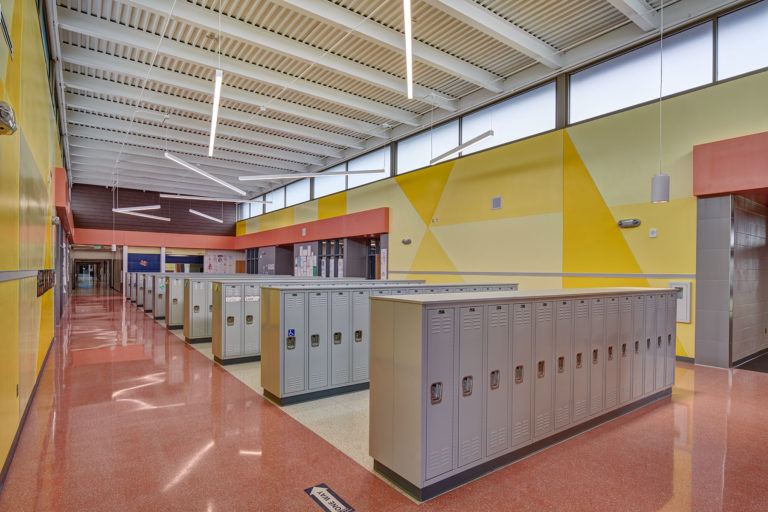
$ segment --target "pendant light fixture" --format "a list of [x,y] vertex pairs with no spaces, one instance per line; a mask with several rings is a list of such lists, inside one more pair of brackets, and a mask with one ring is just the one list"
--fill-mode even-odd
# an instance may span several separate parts
[[221,198],[197,196],[193,196],[174,194],[170,194],[160,193],[159,198],[179,199],[199,201],[224,202],[243,204],[243,203],[254,204],[261,204],[268,203],[268,201],[258,200],[253,199],[249,200],[245,199],[227,198]]
[[165,151],[164,156],[168,159],[213,181],[232,190],[242,196],[247,196],[246,192],[232,185],[221,179],[206,172],[201,169],[169,152]]
[[659,88],[659,150],[658,173],[652,177],[651,192],[651,203],[665,203],[669,201],[670,195],[670,176],[662,172],[663,142],[663,104],[662,100],[663,96],[663,42],[664,20],[664,1],[662,0],[660,8],[660,65]]
[[218,67],[215,74],[214,89],[214,93],[212,110],[210,136],[209,145],[208,156],[212,158],[214,149],[216,129],[218,121],[218,115],[223,76],[223,72],[221,68],[221,0],[219,0],[218,17],[219,25],[218,30],[217,45]]
[[220,219],[206,214],[197,210],[190,208],[189,207],[189,212],[196,215],[218,223],[223,223],[223,219]]
[[407,95],[408,99],[413,99],[413,63],[412,40],[412,25],[411,2],[410,0],[403,0],[404,6],[404,22],[405,44],[406,70],[406,79]]

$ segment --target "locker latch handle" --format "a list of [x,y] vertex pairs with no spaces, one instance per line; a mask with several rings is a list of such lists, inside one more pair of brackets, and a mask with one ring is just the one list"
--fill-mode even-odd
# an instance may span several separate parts
[[623,358],[627,357],[627,344],[625,343],[623,344],[622,345],[622,356]]
[[598,350],[600,349],[593,349],[592,356],[592,360],[593,364],[598,364],[599,359],[598,356]]
[[537,369],[537,374],[538,378],[543,378],[545,375],[545,360],[544,362],[543,360],[538,362]]
[[340,332],[334,332],[333,337],[333,343],[337,345],[342,343],[342,333]]
[[491,390],[495,390],[499,388],[500,384],[500,370],[495,370],[490,373],[490,388]]
[[163,298],[163,294],[161,292],[159,295],[158,293],[158,298],[161,299]]
[[582,353],[577,353],[576,356],[576,368],[581,368],[582,366]]
[[213,305],[211,305],[213,304],[209,305],[209,312],[212,312],[213,308]]
[[363,331],[361,330],[356,330],[354,334],[354,341],[358,343],[363,341]]
[[296,348],[296,340],[295,336],[288,336],[286,339],[286,346],[287,350],[292,350]]
[[200,307],[197,305],[195,305],[194,308],[194,313],[198,313],[200,311]]
[[473,384],[473,378],[470,374],[470,376],[466,376],[462,378],[462,396],[466,397],[471,396],[472,392]]
[[227,324],[227,326],[234,326],[234,316],[227,316],[226,322]]
[[558,356],[558,373],[564,373],[565,371],[565,358],[564,356],[560,356],[559,358]]
[[524,377],[524,366],[522,365],[518,365],[515,369],[515,383],[520,385],[523,381]]
[[430,390],[430,401],[432,405],[440,404],[442,400],[442,390],[443,386],[442,382],[436,382],[431,385]]
[[178,299],[176,298],[174,298],[172,302],[174,304],[178,304]]
[[668,345],[671,345],[671,335],[672,334],[668,335]]
[[647,338],[647,349],[651,350],[650,349],[651,347],[651,343],[650,338]]
[[635,341],[635,354],[639,354],[639,341]]
[[661,348],[662,346],[662,337],[660,336],[658,336],[657,343],[658,348]]
[[246,318],[246,324],[250,325],[253,324],[253,315],[247,315]]
[[319,347],[319,334],[312,334],[310,338],[311,343],[311,347]]
[[608,346],[608,352],[607,357],[608,355],[608,360],[613,360],[613,346]]

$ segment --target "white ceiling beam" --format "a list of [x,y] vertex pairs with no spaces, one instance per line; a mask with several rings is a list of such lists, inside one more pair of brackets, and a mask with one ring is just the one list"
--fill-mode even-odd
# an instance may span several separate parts
[[[156,123],[162,123],[164,116],[163,112],[138,109],[131,105],[70,93],[66,93],[67,108],[113,115]],[[268,156],[283,157],[277,155],[283,155],[286,159],[321,165],[324,163],[324,158],[303,152],[298,147],[293,151],[289,151],[257,145],[254,148],[264,148],[273,152]],[[209,124],[203,121],[173,114],[167,114],[165,118],[165,126],[198,130],[204,132],[210,128]],[[217,129],[217,133],[235,139],[241,139],[246,141],[265,142],[260,133],[241,130],[223,124]],[[334,157],[340,157],[342,152],[334,150],[323,156]],[[267,152],[253,151],[259,154],[268,155]],[[290,159],[287,155],[293,155]]]
[[[167,130],[161,126],[150,125],[135,121],[132,123],[128,120],[117,119],[101,116],[88,112],[80,112],[73,110],[74,105],[68,104],[70,111],[68,115],[68,123],[90,126],[121,132],[134,132],[141,135],[201,146],[207,146],[208,136],[183,131],[176,128],[169,127]],[[324,160],[315,156],[224,139],[217,139],[217,150],[228,150],[252,155],[254,162],[258,162],[275,167],[297,163],[322,167]]]
[[659,30],[660,22],[660,17],[655,9],[644,0],[608,0],[608,2],[628,18],[643,31]]
[[[288,75],[229,57],[221,56],[221,67],[223,71],[261,82],[283,87],[364,112],[402,123],[418,126],[417,116],[409,111],[364,98],[303,79],[292,77]],[[151,51],[158,47],[158,39],[156,35],[60,7],[58,13],[60,26],[67,30],[109,41]],[[165,38],[159,46],[159,53],[200,65],[201,60],[213,61],[215,54],[186,44]]]
[[[99,94],[118,97],[136,102],[144,101],[168,108],[168,107],[207,116],[211,115],[211,106],[200,102],[150,90],[144,90],[143,95],[140,88],[65,71],[63,75],[67,87]],[[266,118],[258,115],[254,116],[237,110],[221,107],[219,111],[219,119],[227,121],[246,124],[279,131],[291,135],[300,136],[336,145],[343,145],[356,148],[362,148],[363,144],[360,139],[327,131],[278,120]]]
[[[404,52],[404,45],[403,34],[395,29],[389,28],[375,21],[357,14],[344,7],[325,0],[276,0],[274,1],[313,19],[321,18],[324,22],[332,24],[345,30],[349,30],[366,39],[394,50]],[[502,92],[502,79],[494,74],[436,48],[414,39],[413,44],[413,57],[434,68],[493,92]],[[419,94],[418,88],[415,95]]]
[[[213,90],[213,83],[204,79],[157,67],[151,68],[146,64],[66,44],[62,46],[62,60],[69,63],[100,70],[145,79],[149,73],[150,80],[201,93],[211,94]],[[368,135],[383,138],[388,138],[388,131],[375,124],[357,120],[318,109],[224,85],[221,92],[222,99],[253,105],[264,106],[271,110],[357,132],[364,136]]]
[[[202,27],[212,32],[217,32],[220,23],[222,33],[260,48],[264,48],[299,59],[311,64],[320,66],[386,90],[402,94],[406,92],[405,81],[398,77],[298,41],[235,19],[225,15],[220,16],[215,12],[200,6],[184,2],[173,2],[169,0],[121,0],[121,2],[144,10],[152,11],[165,17],[173,5],[172,18]],[[446,110],[456,110],[456,100],[424,86],[414,85],[416,99]]]
[[445,12],[455,18],[483,33],[534,59],[550,68],[556,69],[562,66],[562,58],[559,54],[557,49],[489,10],[472,0],[424,0],[428,4]]

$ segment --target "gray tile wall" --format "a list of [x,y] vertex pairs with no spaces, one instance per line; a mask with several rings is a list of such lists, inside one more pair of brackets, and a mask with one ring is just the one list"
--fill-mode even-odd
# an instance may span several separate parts
[[697,202],[697,236],[696,293],[695,363],[726,368],[730,366],[730,252],[732,199],[731,195],[699,198]]
[[734,255],[733,302],[732,361],[738,361],[768,347],[768,248],[766,235],[768,216],[768,208],[737,194],[734,198]]

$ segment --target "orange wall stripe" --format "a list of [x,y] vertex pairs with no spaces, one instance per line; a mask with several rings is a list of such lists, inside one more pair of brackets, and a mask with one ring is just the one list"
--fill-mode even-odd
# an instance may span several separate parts
[[80,228],[76,230],[73,243],[89,245],[112,245],[110,244],[147,247],[192,248],[226,250],[234,250],[236,237],[220,236],[132,231],[117,231]]
[[61,167],[54,167],[54,184],[55,188],[54,199],[57,215],[60,219],[65,232],[66,233],[74,234],[74,222],[72,213],[68,182],[66,174],[66,169]]
[[768,187],[768,132],[756,134],[693,146],[693,191],[695,196],[699,196],[752,190]]

